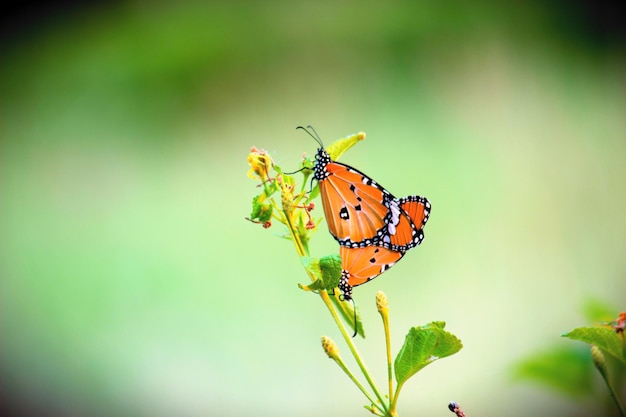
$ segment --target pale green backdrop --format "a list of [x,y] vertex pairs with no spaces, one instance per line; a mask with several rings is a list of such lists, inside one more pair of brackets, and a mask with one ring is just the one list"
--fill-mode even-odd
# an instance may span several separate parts
[[[624,45],[594,38],[579,10],[533,2],[523,5],[411,2],[271,2],[157,3],[129,1],[106,7],[86,7],[50,18],[34,29],[4,44],[0,80],[0,378],[6,401],[26,413],[72,416],[312,416],[367,416],[364,399],[320,349],[320,335],[341,340],[319,298],[296,287],[307,280],[290,242],[276,237],[284,232],[279,226],[267,230],[246,221],[257,185],[246,176],[250,146],[267,149],[283,170],[297,170],[302,153],[314,154],[317,143],[294,127],[312,123],[326,142],[363,130],[368,137],[342,157],[342,161],[360,168],[397,195],[422,194],[434,205],[423,243],[386,274],[355,291],[369,338],[357,342],[373,372],[384,386],[384,345],[372,297],[383,289],[391,300],[394,351],[398,349],[409,327],[441,319],[465,344],[460,353],[428,367],[405,386],[399,406],[400,415],[445,416],[450,399],[461,403],[469,416],[571,415],[580,406],[541,387],[513,381],[510,374],[515,362],[550,345],[574,343],[558,337],[566,330],[588,324],[581,310],[590,297],[624,310],[626,221],[626,101]],[[338,251],[323,224],[311,245],[314,257]]]

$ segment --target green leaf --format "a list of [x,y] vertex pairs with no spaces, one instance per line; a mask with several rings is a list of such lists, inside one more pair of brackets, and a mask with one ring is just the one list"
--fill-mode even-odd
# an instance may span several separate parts
[[615,331],[609,327],[601,327],[583,327],[574,329],[562,335],[564,337],[585,342],[591,344],[596,345],[597,347],[610,354],[623,363],[626,364],[626,358],[624,352],[624,345],[622,341]]
[[341,155],[350,148],[360,141],[365,139],[365,135],[362,131],[358,133],[340,139],[334,142],[326,148],[327,153],[329,154],[332,160],[338,160]]
[[264,223],[270,220],[272,215],[272,205],[265,202],[265,195],[261,194],[253,198],[252,205],[252,211],[250,217],[253,220],[258,221]]
[[278,165],[274,164],[273,163],[272,167],[278,174],[282,175],[286,175],[288,174],[284,174],[282,170]]
[[306,271],[308,271],[316,279],[312,283],[306,286],[307,290],[318,291],[324,289],[324,283],[322,279],[322,274],[320,266],[319,259],[305,256],[300,258],[302,264]]
[[424,367],[438,359],[449,356],[459,351],[462,347],[462,343],[457,337],[450,333],[443,330],[445,326],[445,322],[433,322],[424,326],[411,328],[405,339],[405,341],[396,358],[394,364],[395,377],[398,385],[402,385],[412,376]]
[[[325,290],[330,291],[335,290],[338,285],[341,274],[341,259],[338,254],[325,256],[319,259],[310,257],[301,257],[301,261],[305,269],[311,273],[317,280],[305,287],[309,290]],[[340,300],[334,292],[331,296],[332,301],[338,309],[345,322],[348,323],[353,331],[357,327],[357,333],[363,337],[365,337],[363,326],[357,309],[355,314],[354,306],[349,302]]]
[[545,352],[533,355],[518,363],[513,370],[514,378],[534,381],[553,388],[562,393],[576,399],[580,399],[593,395],[592,388],[592,366],[590,349],[582,345],[572,347],[551,349]]
[[302,257],[301,261],[305,269],[315,276],[316,280],[311,284],[307,287],[312,290],[331,290],[337,287],[341,274],[341,258],[337,255],[330,255],[320,258]]
[[[362,131],[358,133],[339,139],[326,148],[327,152],[333,160],[337,160],[343,153],[360,141],[365,139],[365,135]],[[305,182],[314,168],[315,164],[314,160],[310,158],[306,158],[303,162],[303,166],[306,170],[303,170]],[[319,186],[317,183],[311,190],[306,201],[307,203],[319,195]]]
[[337,254],[330,255],[324,256],[320,258],[319,263],[322,275],[322,278],[326,284],[325,290],[326,289],[330,290],[338,286],[341,277],[342,267],[342,262],[341,257]]

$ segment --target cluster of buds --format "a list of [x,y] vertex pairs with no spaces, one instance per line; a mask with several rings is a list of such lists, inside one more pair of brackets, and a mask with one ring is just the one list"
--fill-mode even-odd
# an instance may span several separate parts
[[[296,182],[293,176],[284,173],[274,162],[266,150],[252,147],[247,159],[250,166],[248,177],[259,182],[258,187],[262,187],[263,191],[253,198],[251,216],[246,218],[253,223],[261,224],[265,228],[270,228],[274,219],[284,224],[289,230],[291,238],[297,238],[304,243],[308,242],[310,233],[316,230],[317,224],[310,214],[315,207],[313,203],[307,201],[308,196],[303,187],[300,191],[296,191]],[[305,180],[311,173],[310,168],[306,168],[306,159],[303,164],[304,168],[300,170],[305,176]],[[275,193],[280,193],[280,204],[274,197]]]

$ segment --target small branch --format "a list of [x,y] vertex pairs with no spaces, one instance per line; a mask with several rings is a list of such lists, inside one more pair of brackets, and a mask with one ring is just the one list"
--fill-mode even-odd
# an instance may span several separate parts
[[621,403],[619,396],[616,392],[612,384],[608,375],[608,371],[604,355],[600,349],[596,346],[592,344],[591,350],[592,358],[594,365],[601,375],[605,383],[606,384],[619,412],[621,417],[626,417],[626,411]]
[[[343,360],[339,354],[339,351],[335,343],[328,337],[324,336],[322,339],[322,345],[329,358],[333,359],[335,362],[353,382],[359,389],[368,399],[372,405],[371,412],[378,415],[382,415],[385,411],[378,405],[373,397],[369,393],[352,372],[348,369]],[[380,412],[380,413],[372,408],[376,407]]]
[[319,295],[320,295],[322,299],[339,329],[341,334],[344,339],[363,374],[374,393],[378,399],[385,413],[389,412],[388,411],[387,405],[383,396],[382,396],[378,387],[373,380],[363,361],[361,356],[341,320],[338,316],[336,311],[328,295],[327,291],[320,291]]
[[392,361],[390,338],[389,316],[388,314],[389,310],[387,297],[382,291],[378,291],[376,295],[376,303],[377,309],[381,316],[385,333],[385,337],[387,360],[389,398],[390,404],[393,404],[393,384]]

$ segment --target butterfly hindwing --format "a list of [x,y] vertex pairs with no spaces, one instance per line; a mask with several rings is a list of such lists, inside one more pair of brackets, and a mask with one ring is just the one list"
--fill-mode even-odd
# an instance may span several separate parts
[[349,300],[351,297],[352,288],[365,283],[376,277],[392,267],[398,261],[403,257],[404,252],[394,251],[383,247],[375,246],[370,246],[362,248],[350,248],[341,246],[340,249],[340,254],[342,261],[342,275],[339,286],[345,298]]
[[416,226],[420,228],[424,227],[430,215],[431,205],[427,198],[420,196],[409,196],[399,199],[400,206],[408,215]]
[[429,217],[431,208],[430,203],[425,197],[417,196],[409,196],[398,199],[395,199],[390,205],[390,211],[394,214],[387,227],[387,230],[383,237],[382,245],[393,250],[405,251],[419,245],[423,241],[424,237],[423,228]]

